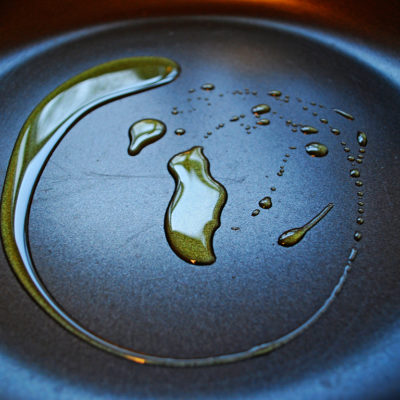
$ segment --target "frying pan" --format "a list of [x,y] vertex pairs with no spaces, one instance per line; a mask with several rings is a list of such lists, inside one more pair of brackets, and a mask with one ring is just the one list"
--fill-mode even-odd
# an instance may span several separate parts
[[[1,268],[0,394],[4,399],[115,398],[395,398],[399,396],[400,304],[397,234],[399,230],[398,154],[399,62],[399,11],[396,2],[247,2],[168,3],[149,2],[145,5],[101,2],[80,4],[70,1],[56,7],[48,2],[3,3],[1,17],[1,169],[3,182],[10,156],[19,131],[31,111],[48,93],[68,79],[97,64],[124,57],[153,55],[171,58],[181,65],[181,75],[169,85],[108,103],[88,114],[74,125],[52,154],[38,182],[29,216],[30,247],[37,271],[50,293],[67,312],[84,325],[113,342],[164,357],[203,357],[240,351],[278,338],[307,321],[327,300],[343,274],[352,247],[359,251],[341,291],[323,315],[297,338],[267,355],[222,366],[182,369],[137,365],[101,351],[68,333],[38,307],[19,284],[2,251]],[[192,266],[177,257],[168,246],[163,229],[164,214],[175,186],[166,166],[170,157],[195,145],[203,146],[213,177],[225,186],[228,196],[213,243],[217,260],[212,266]],[[166,137],[144,149],[141,158],[127,156],[129,125],[145,116],[160,119],[169,127]],[[328,203],[335,205],[326,217],[296,246],[286,249],[276,243],[281,232],[305,223]],[[364,195],[360,201],[347,156],[358,153],[357,130],[366,131],[369,141],[360,168]],[[258,126],[250,108],[259,102],[271,105],[270,126]],[[330,148],[326,158],[311,158],[304,151],[304,146],[315,139]],[[252,218],[259,199],[267,194],[272,195],[273,207]],[[316,137],[302,134],[293,122],[319,127]],[[211,81],[217,89],[207,94],[199,86]],[[353,122],[333,111],[342,108],[354,116]],[[229,118],[244,113],[243,128]],[[360,206],[364,208],[362,227],[355,223]],[[267,95],[269,90],[281,90],[282,99]],[[354,230],[362,230],[363,238],[358,242],[353,239]],[[276,175],[287,153],[284,175]],[[183,136],[174,135],[175,128],[186,128]],[[332,134],[331,127],[340,129],[340,135]],[[183,113],[171,114],[174,106]]]

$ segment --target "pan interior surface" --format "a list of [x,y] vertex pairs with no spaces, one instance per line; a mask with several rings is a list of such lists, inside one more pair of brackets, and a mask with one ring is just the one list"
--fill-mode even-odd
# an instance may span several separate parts
[[[3,115],[1,144],[3,177],[18,132],[33,108],[52,90],[76,74],[104,62],[127,57],[144,56],[169,57],[181,66],[181,75],[171,84],[111,102],[93,111],[76,123],[51,155],[35,191],[29,218],[29,246],[39,276],[56,301],[82,325],[114,343],[161,357],[198,358],[239,352],[286,335],[308,320],[328,299],[343,274],[353,248],[359,252],[340,294],[316,323],[294,340],[269,355],[223,367],[181,370],[136,366],[91,347],[62,330],[25,295],[3,258],[2,279],[6,283],[2,294],[1,318],[9,329],[0,331],[3,365],[18,365],[8,369],[7,377],[14,382],[30,368],[39,376],[31,385],[32,398],[39,398],[39,389],[49,381],[47,396],[51,398],[57,384],[65,385],[65,395],[114,395],[143,397],[182,396],[184,392],[200,397],[234,394],[251,397],[292,398],[294,384],[303,394],[319,392],[323,399],[333,392],[344,398],[354,398],[362,393],[391,394],[396,390],[395,371],[399,368],[395,338],[399,336],[398,246],[395,238],[400,225],[395,216],[400,205],[396,180],[399,163],[398,111],[400,104],[398,86],[382,72],[295,29],[256,20],[228,18],[154,19],[109,26],[78,34],[33,54],[0,77],[0,102]],[[191,265],[177,256],[166,240],[164,228],[165,214],[176,185],[166,166],[171,157],[200,145],[209,162],[211,175],[226,189],[227,197],[213,241],[216,260],[212,265]],[[147,118],[164,122],[168,133],[133,157],[128,154],[129,129],[135,121]],[[293,247],[279,246],[278,239],[283,232],[305,224],[331,203],[335,206]],[[323,157],[310,157],[305,148],[314,142],[329,150]],[[346,386],[334,387],[357,365],[361,366]],[[256,116],[251,109],[261,103],[270,106],[270,112]],[[273,207],[263,210],[258,201],[270,196]],[[358,138],[360,131],[366,133],[369,143],[364,147]],[[371,382],[363,387],[356,379],[369,376]],[[9,396],[22,397],[14,384]],[[202,90],[201,85],[213,83],[214,89]],[[313,127],[319,132],[308,134],[306,127]]]

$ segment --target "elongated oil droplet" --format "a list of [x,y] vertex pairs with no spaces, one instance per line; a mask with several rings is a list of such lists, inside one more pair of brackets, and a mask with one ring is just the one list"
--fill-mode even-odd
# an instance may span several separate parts
[[134,123],[129,130],[130,144],[128,150],[129,155],[134,156],[140,153],[141,150],[148,145],[155,142],[165,135],[166,131],[166,127],[164,123],[158,120],[154,119],[144,119]]
[[304,126],[302,127],[301,128],[301,132],[305,134],[315,134],[319,132],[318,129],[315,128],[311,126]]
[[358,131],[357,136],[357,141],[360,146],[365,147],[366,147],[367,143],[368,142],[366,133],[362,131]]
[[268,113],[270,110],[270,106],[269,106],[266,104],[261,104],[254,106],[251,110],[252,113],[256,115],[260,115],[266,113]]
[[175,253],[186,262],[201,265],[209,265],[216,261],[212,242],[215,230],[220,226],[220,216],[227,197],[226,189],[212,178],[209,169],[209,162],[202,152],[202,147],[196,146],[189,150],[176,155],[168,162],[168,169],[175,181],[176,187],[166,212],[165,219],[165,231],[168,242]]
[[323,144],[316,142],[310,142],[312,143],[308,143],[305,147],[306,153],[313,157],[323,157],[327,155],[328,153],[328,147]]
[[335,112],[340,115],[347,119],[352,120],[354,120],[354,117],[350,114],[346,112],[339,109],[334,109]]
[[259,201],[259,206],[264,209],[268,209],[272,207],[272,201],[271,197],[267,196],[265,197]]
[[359,251],[355,248],[352,248],[349,255],[348,260],[350,262],[354,262],[357,256],[358,252]]
[[138,363],[175,364],[162,357],[146,355],[131,349],[123,347],[105,340],[87,329],[65,312],[61,306],[54,300],[38,276],[28,249],[27,232],[29,208],[42,168],[59,142],[74,124],[91,111],[104,104],[127,95],[138,93],[173,81],[179,75],[179,66],[170,59],[156,57],[136,57],[118,60],[102,64],[83,72],[67,81],[45,97],[35,108],[24,124],[20,132],[11,157],[4,186],[1,207],[1,230],[5,252],[14,271],[23,286],[36,302],[57,322],[72,333],[89,343],[109,352]]
[[310,221],[302,227],[298,228],[294,228],[286,231],[280,236],[278,240],[278,244],[285,247],[290,247],[300,242],[304,237],[306,233],[325,217],[328,213],[333,207],[334,205],[333,203],[329,203],[321,212]]

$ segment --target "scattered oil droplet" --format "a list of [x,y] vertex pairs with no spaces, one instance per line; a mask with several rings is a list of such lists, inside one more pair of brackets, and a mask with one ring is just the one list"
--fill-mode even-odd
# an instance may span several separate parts
[[356,161],[358,164],[362,164],[362,162],[363,160],[359,158],[357,158]]
[[218,126],[220,127],[218,128],[221,128],[225,126],[224,123],[220,123]]
[[361,153],[365,153],[366,150],[364,148],[360,148],[359,151]]
[[229,121],[234,122],[239,120],[239,116],[234,116],[229,119],[231,120]]
[[265,104],[261,104],[254,106],[251,110],[252,113],[256,115],[265,114],[263,113],[268,113],[270,110],[270,106],[269,106]]
[[285,156],[286,157],[288,157],[289,159],[290,155],[291,154],[286,153]]
[[350,152],[350,148],[348,147],[344,147],[343,151],[344,150],[346,152]]
[[273,186],[269,189],[272,191],[276,191],[276,187]]
[[240,230],[240,227],[231,227],[231,230],[236,231]]
[[364,157],[364,155],[362,154],[358,154],[358,156],[357,156],[359,159],[363,159]]
[[309,103],[313,106],[316,106],[316,102],[311,102]]
[[340,135],[340,130],[335,128],[331,128],[331,132],[335,135]]
[[350,114],[346,112],[339,109],[334,109],[335,112],[340,115],[347,119],[352,120],[354,120],[354,117]]
[[319,132],[318,129],[315,128],[311,126],[304,126],[301,128],[301,132],[305,134],[315,134]]
[[277,174],[278,177],[279,175],[279,177],[283,176],[283,172],[281,171],[280,170]]
[[318,113],[317,112],[313,112],[312,115],[316,117],[317,115],[318,117]]
[[316,142],[310,142],[312,143],[308,143],[305,147],[306,153],[313,157],[323,157],[327,155],[328,153],[328,147],[323,144]]
[[328,123],[328,120],[324,118],[321,118],[320,121],[321,123],[326,124]]
[[359,206],[363,206],[366,204],[364,202],[360,201],[357,203]]
[[132,156],[136,155],[146,146],[158,140],[163,137],[166,132],[166,127],[164,123],[158,120],[152,119],[144,119],[134,123],[129,130],[130,144],[128,150],[128,154]]
[[287,125],[291,125],[292,123],[292,121],[291,120],[287,120],[286,123]]
[[357,169],[354,169],[350,170],[350,176],[354,178],[356,178],[360,177],[360,171]]
[[363,182],[358,180],[355,182],[355,185],[359,187],[363,186]]
[[289,146],[289,149],[293,150],[298,148],[295,146]]
[[260,125],[265,126],[270,124],[270,120],[268,119],[263,118],[257,121],[257,125]]
[[362,238],[362,233],[358,231],[357,230],[354,234],[354,238],[356,241],[360,241]]
[[243,118],[241,119],[245,118],[245,114],[240,114],[240,118]]
[[206,91],[210,91],[215,89],[215,85],[211,83],[206,83],[201,86],[201,89]]
[[342,141],[341,140],[341,145],[344,146],[346,145],[346,142]]
[[172,249],[180,258],[189,263],[201,265],[210,265],[216,260],[212,242],[214,233],[220,225],[220,216],[226,201],[227,195],[225,188],[212,177],[209,170],[209,162],[202,152],[202,147],[196,146],[189,150],[176,155],[168,162],[168,169],[175,181],[176,187],[166,212],[165,219],[165,231],[167,239]]
[[251,214],[252,216],[256,216],[259,215],[260,211],[259,209],[255,209]]
[[265,197],[259,201],[259,206],[264,209],[268,209],[272,207],[272,202],[271,197],[267,196]]
[[251,126],[250,125],[246,125],[245,129],[248,130],[252,129],[251,128]]
[[357,134],[357,141],[360,146],[365,147],[366,147],[368,141],[367,139],[367,135],[362,131],[358,131]]
[[256,91],[252,91],[252,92],[253,95],[257,95],[259,93]]
[[347,158],[348,161],[353,162],[355,160],[354,156],[349,155]]
[[352,248],[349,255],[348,260],[348,261],[353,262],[354,262],[358,254],[358,250],[356,248]]
[[176,115],[179,113],[178,110],[173,110],[172,109],[171,114]]
[[359,191],[358,193],[357,191],[357,195],[360,197],[363,197],[364,193],[364,192]]
[[280,97],[282,93],[280,92],[282,91],[277,90],[273,90],[267,93],[269,94],[269,95],[273,97]]
[[306,110],[304,111],[308,110],[308,107],[307,106],[303,106],[303,110]]
[[175,131],[175,134],[179,136],[181,136],[185,134],[186,133],[185,129],[181,128],[177,128]]
[[212,135],[212,133],[213,132],[209,131],[207,133],[208,136]]
[[304,237],[308,231],[312,228],[326,216],[333,207],[334,205],[333,203],[329,203],[325,208],[310,221],[302,227],[298,228],[294,228],[286,231],[280,236],[278,240],[278,244],[285,247],[290,247],[300,242]]
[[364,209],[360,208],[358,209],[358,213],[363,214],[364,213]]
[[362,217],[358,217],[356,220],[357,224],[362,225],[364,223],[364,219]]

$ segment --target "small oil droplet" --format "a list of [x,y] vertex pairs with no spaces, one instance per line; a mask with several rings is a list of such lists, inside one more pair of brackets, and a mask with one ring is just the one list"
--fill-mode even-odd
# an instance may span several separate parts
[[173,115],[177,115],[179,113],[178,110],[175,109],[171,111],[172,116]]
[[274,192],[275,190],[276,192],[276,187],[273,186],[269,189]]
[[272,207],[272,202],[271,197],[267,196],[265,197],[259,201],[259,206],[264,209],[268,209]]
[[310,142],[312,143],[308,143],[305,147],[306,153],[313,157],[323,157],[327,155],[328,153],[328,147],[323,144],[316,142]]
[[359,191],[358,193],[357,191],[357,195],[360,197],[363,197],[364,193],[364,192]]
[[357,230],[354,234],[354,238],[356,241],[360,241],[362,238],[362,233],[358,231]]
[[268,125],[270,124],[270,120],[268,119],[263,118],[257,121],[257,125],[264,125],[262,126]]
[[359,187],[363,186],[363,182],[358,180],[355,182],[355,185]]
[[210,91],[215,89],[215,85],[211,83],[206,83],[201,86],[201,89],[206,91]]
[[350,176],[354,178],[356,178],[360,177],[360,171],[357,169],[354,169],[350,170]]
[[339,109],[334,109],[335,112],[340,115],[347,119],[352,120],[354,120],[354,117],[350,114],[346,112]]
[[234,116],[229,119],[231,120],[229,121],[234,122],[239,120],[239,116]]
[[354,262],[357,256],[358,252],[359,251],[355,248],[352,248],[349,255],[348,259],[349,260],[347,261]]
[[238,227],[234,226],[236,227],[231,227],[231,230],[236,231],[240,230],[240,227]]
[[350,152],[350,148],[348,147],[344,147],[343,151],[344,150],[346,152]]
[[252,106],[251,112],[256,115],[264,114],[269,112],[271,108],[266,104],[260,104],[253,107]]
[[362,225],[364,223],[364,219],[362,217],[358,217],[356,220],[357,224]]
[[130,144],[128,150],[128,154],[132,156],[136,155],[146,146],[158,140],[163,137],[166,132],[166,127],[164,123],[158,120],[152,119],[144,119],[134,123],[129,130]]
[[255,209],[251,214],[252,216],[256,216],[259,215],[260,211],[259,209]]
[[360,146],[365,147],[366,147],[368,141],[367,139],[367,135],[362,131],[358,131],[357,134],[357,141]]
[[354,156],[349,155],[347,158],[347,160],[351,162],[355,161],[355,160]]
[[179,136],[181,136],[185,134],[186,133],[185,129],[181,128],[177,128],[175,131],[175,134]]
[[359,151],[361,153],[365,153],[366,149],[365,151],[365,148],[360,148]]
[[282,91],[277,90],[273,90],[267,93],[269,94],[269,95],[273,97],[280,97],[282,93],[280,92]]
[[278,240],[278,244],[285,247],[290,247],[300,242],[304,237],[308,231],[312,228],[326,216],[333,207],[334,205],[333,203],[329,203],[325,208],[310,221],[302,227],[298,228],[294,228],[286,231],[281,235]]
[[315,128],[311,126],[304,126],[301,128],[301,132],[305,134],[315,134],[319,132],[318,129]]
[[321,123],[326,124],[328,123],[328,120],[325,118],[321,118],[320,121]]
[[331,128],[331,132],[335,135],[340,135],[340,130],[335,128]]

